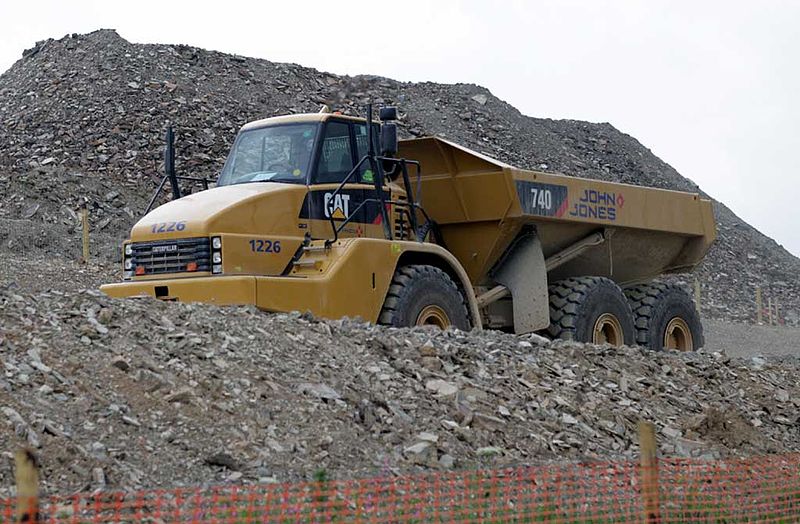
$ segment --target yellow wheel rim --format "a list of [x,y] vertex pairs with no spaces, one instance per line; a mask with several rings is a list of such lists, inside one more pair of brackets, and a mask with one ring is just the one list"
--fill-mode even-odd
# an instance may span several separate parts
[[679,317],[674,317],[667,325],[664,335],[664,349],[672,349],[682,351],[694,351],[692,334],[686,321]]
[[445,329],[451,325],[448,315],[442,308],[436,305],[427,305],[419,314],[415,323],[417,326],[432,325],[439,327],[441,329]]
[[596,320],[593,331],[592,343],[597,344],[609,344],[615,346],[620,346],[624,344],[624,339],[623,330],[620,322],[614,314],[604,313]]

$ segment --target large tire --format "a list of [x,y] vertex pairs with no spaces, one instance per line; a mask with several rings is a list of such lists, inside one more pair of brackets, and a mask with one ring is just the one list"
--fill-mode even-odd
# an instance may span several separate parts
[[554,338],[601,344],[606,343],[617,346],[634,344],[635,332],[631,310],[621,289],[612,280],[602,277],[580,277],[561,280],[549,286],[550,321],[549,334]]
[[381,324],[399,327],[409,327],[417,325],[437,325],[443,329],[452,326],[467,332],[471,327],[467,307],[463,296],[454,282],[447,273],[436,267],[428,265],[410,265],[399,268],[395,273],[379,318]]
[[666,348],[687,351],[694,351],[704,346],[703,327],[693,301],[687,292],[678,285],[655,282],[648,284],[637,285],[626,289],[625,293],[633,310],[637,344],[659,352]]

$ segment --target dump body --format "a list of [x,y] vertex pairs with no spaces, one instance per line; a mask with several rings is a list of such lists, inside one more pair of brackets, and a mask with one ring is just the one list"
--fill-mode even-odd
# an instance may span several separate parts
[[621,284],[649,280],[661,274],[689,270],[700,262],[714,240],[716,233],[711,202],[695,194],[579,178],[518,169],[439,138],[422,138],[400,142],[400,156],[417,160],[423,165],[420,191],[415,196],[433,220],[439,224],[446,248],[460,261],[475,286],[491,284],[490,271],[526,226],[534,226],[546,259],[595,232],[603,232],[608,240],[582,252],[579,256],[550,271],[548,276],[551,281],[570,276],[591,275],[608,277]]

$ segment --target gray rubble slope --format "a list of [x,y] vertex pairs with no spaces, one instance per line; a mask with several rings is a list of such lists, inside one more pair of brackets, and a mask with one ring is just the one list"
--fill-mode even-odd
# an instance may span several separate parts
[[[663,188],[699,192],[699,188],[631,137],[606,124],[530,118],[477,85],[464,84],[406,83],[372,76],[344,77],[299,66],[236,56],[179,45],[143,45],[129,43],[109,29],[39,43],[0,77],[0,223],[0,244],[5,249],[42,250],[27,239],[40,233],[55,238],[63,253],[76,256],[75,211],[81,198],[89,199],[94,227],[102,240],[94,249],[108,260],[118,256],[117,244],[140,214],[160,174],[163,129],[169,119],[178,129],[179,171],[214,177],[239,126],[247,121],[288,112],[316,111],[323,102],[347,113],[358,113],[368,101],[398,104],[404,135],[438,134],[520,167]],[[754,314],[754,287],[761,286],[767,295],[778,298],[790,323],[800,323],[800,260],[737,217],[722,204],[716,203],[720,238],[697,273],[704,290],[703,313],[709,317],[752,321]]]
[[799,399],[796,360],[732,359],[721,354],[659,352],[545,341],[539,337],[519,337],[491,331],[471,333],[425,329],[402,330],[350,321],[319,321],[295,314],[265,314],[255,309],[166,303],[148,299],[115,301],[95,291],[27,294],[14,285],[0,287],[0,455],[0,497],[12,482],[10,451],[15,445],[33,445],[42,457],[45,490],[63,494],[105,487],[126,489],[228,482],[259,482],[309,479],[321,469],[332,478],[379,476],[454,468],[494,468],[559,460],[625,460],[637,457],[637,421],[642,418],[656,422],[662,455],[707,458],[800,450]]

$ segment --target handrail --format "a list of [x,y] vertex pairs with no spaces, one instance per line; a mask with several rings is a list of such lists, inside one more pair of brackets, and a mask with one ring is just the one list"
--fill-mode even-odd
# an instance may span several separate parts
[[[325,245],[329,246],[338,241],[340,232],[367,203],[377,202],[380,206],[386,240],[393,240],[392,232],[389,223],[389,218],[386,208],[386,204],[393,205],[402,205],[410,208],[409,218],[415,237],[418,230],[416,211],[420,210],[427,221],[431,220],[422,207],[414,201],[414,195],[412,191],[407,166],[413,164],[416,168],[418,180],[421,180],[421,167],[418,161],[366,154],[345,177],[331,195],[326,206],[326,210],[333,233],[333,239],[327,239]],[[333,214],[335,203],[335,198],[343,189],[367,159],[374,173],[374,180],[376,192],[379,198],[364,199],[348,217],[337,226]],[[383,187],[383,179],[384,173],[382,167],[382,162],[390,162],[395,163],[400,167],[407,198],[407,202],[400,202],[392,200],[385,201]]]
[[[403,202],[395,200],[382,200],[375,198],[367,198],[362,201],[350,214],[343,222],[339,224],[338,231],[341,231],[345,226],[351,222],[351,217],[355,216],[367,203],[378,203],[384,205],[397,206],[406,207],[410,209],[409,215],[411,215],[414,210],[419,210],[423,215],[427,221],[430,221],[430,217],[425,210],[414,203],[410,202]],[[334,240],[330,242],[336,242]]]
[[326,246],[327,246],[338,241],[338,235],[339,231],[336,227],[333,214],[335,204],[334,201],[336,195],[338,195],[353,175],[369,157],[369,155],[365,155],[354,167],[347,175],[333,192],[329,201],[330,207],[323,202],[323,204],[326,208],[331,227],[335,238],[326,240]]
[[150,200],[144,214],[146,215],[151,211],[154,204],[163,189],[167,179],[169,178],[172,192],[173,200],[180,199],[182,195],[177,181],[181,180],[201,182],[204,190],[208,190],[208,184],[214,180],[203,177],[196,177],[181,175],[176,175],[175,168],[175,148],[174,144],[175,138],[172,126],[168,125],[165,135],[165,140],[166,144],[164,154],[164,175],[162,179]]
[[[143,215],[148,214],[152,209],[155,202],[163,189],[165,184],[170,176],[165,174],[162,178],[157,188],[154,192]],[[213,179],[202,177],[197,177],[181,175],[177,175],[174,177],[178,180],[183,180],[203,183],[202,184],[204,190],[209,190],[209,184],[216,181]]]

